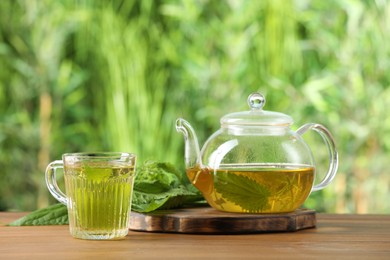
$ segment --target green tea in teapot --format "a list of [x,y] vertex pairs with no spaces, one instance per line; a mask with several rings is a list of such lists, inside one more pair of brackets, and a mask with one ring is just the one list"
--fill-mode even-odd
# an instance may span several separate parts
[[256,164],[242,165],[233,164],[229,165],[220,165],[219,169],[202,168],[198,166],[193,168],[187,169],[186,173],[192,184],[200,190],[205,198],[211,206],[222,211],[252,213],[262,213],[289,212],[293,211],[303,204],[310,193],[312,188],[315,175],[315,171],[314,167],[307,165],[301,165],[279,164],[274,165],[266,164]]

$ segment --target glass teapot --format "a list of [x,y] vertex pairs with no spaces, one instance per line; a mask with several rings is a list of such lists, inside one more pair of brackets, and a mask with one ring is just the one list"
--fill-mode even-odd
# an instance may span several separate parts
[[[197,138],[194,130],[186,120],[179,118],[176,122],[176,130],[184,135],[185,141],[185,156],[186,174],[193,185],[202,192],[203,196],[212,207],[220,211],[247,213],[279,213],[295,211],[303,204],[311,192],[323,189],[332,181],[336,174],[338,166],[338,155],[332,135],[325,127],[319,124],[311,123],[303,125],[296,131],[289,129],[293,122],[290,116],[281,113],[262,110],[266,100],[261,93],[253,93],[248,98],[249,111],[239,112],[228,114],[221,118],[221,128],[209,137],[200,151]],[[312,152],[301,136],[309,130],[313,130],[320,134],[326,145],[329,156],[329,168],[325,176],[319,184],[314,184],[316,169]]]

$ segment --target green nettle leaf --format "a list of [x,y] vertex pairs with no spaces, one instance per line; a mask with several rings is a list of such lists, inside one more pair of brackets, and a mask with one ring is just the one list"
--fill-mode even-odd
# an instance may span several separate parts
[[9,224],[9,226],[28,226],[49,225],[63,225],[68,224],[68,216],[67,207],[60,203],[58,203],[45,208],[34,211],[27,215]]
[[133,202],[132,210],[139,212],[149,212],[158,209],[163,209],[178,208],[189,203],[203,200],[203,198],[199,191],[192,189],[187,178],[170,163],[152,162],[147,162],[138,168],[134,186],[133,197],[132,204]]
[[241,207],[249,212],[258,212],[264,210],[268,205],[268,197],[270,196],[270,192],[268,188],[260,184],[254,180],[245,176],[241,175],[234,174],[226,172],[227,173],[218,174],[217,179],[215,183],[215,187],[216,191],[220,193],[223,198],[232,202]]

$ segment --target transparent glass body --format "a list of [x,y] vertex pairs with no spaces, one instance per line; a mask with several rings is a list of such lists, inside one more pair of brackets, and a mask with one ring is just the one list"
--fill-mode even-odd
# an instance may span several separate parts
[[212,168],[219,168],[221,165],[232,164],[290,164],[314,166],[314,159],[311,151],[300,135],[293,131],[288,127],[269,127],[259,126],[261,127],[232,128],[226,127],[222,128],[215,133],[207,140],[202,149],[201,154],[203,165]]

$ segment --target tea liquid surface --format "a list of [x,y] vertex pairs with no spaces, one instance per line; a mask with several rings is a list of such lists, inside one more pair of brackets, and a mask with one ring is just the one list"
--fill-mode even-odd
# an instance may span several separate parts
[[201,168],[197,167],[187,169],[186,173],[192,184],[200,190],[210,205],[215,208],[220,210],[232,212],[261,213],[269,213],[290,212],[295,210],[302,205],[310,193],[312,188],[315,175],[315,167],[304,165],[277,164],[273,165],[265,164],[258,164],[256,165],[221,165],[220,169]]
[[68,212],[70,225],[74,229],[70,232],[77,237],[85,237],[101,239],[109,239],[128,234],[128,224],[131,205],[132,191],[134,172],[134,166],[124,165],[117,163],[101,163],[83,162],[65,167],[65,182],[67,194],[69,198]]

